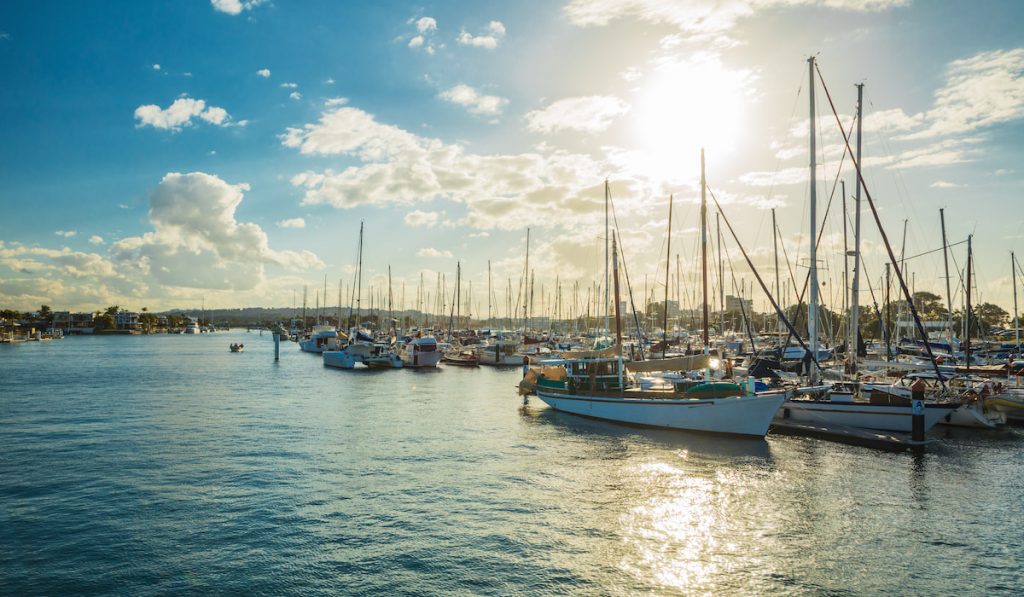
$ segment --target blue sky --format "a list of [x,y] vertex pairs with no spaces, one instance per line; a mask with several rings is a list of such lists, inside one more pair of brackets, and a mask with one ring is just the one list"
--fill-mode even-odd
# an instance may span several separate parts
[[[5,133],[0,155],[0,305],[29,309],[45,302],[57,308],[91,309],[113,304],[154,309],[197,306],[290,305],[305,284],[320,289],[326,275],[333,303],[339,278],[350,284],[360,220],[366,220],[366,275],[379,293],[390,264],[396,287],[406,284],[406,306],[413,306],[421,272],[432,295],[438,271],[452,279],[457,259],[474,285],[474,312],[484,313],[487,262],[494,264],[495,302],[505,304],[505,286],[518,287],[527,226],[538,285],[552,294],[555,280],[588,288],[603,268],[603,178],[610,178],[628,266],[638,294],[652,293],[662,273],[668,194],[675,193],[673,253],[680,253],[682,287],[693,283],[699,146],[708,148],[708,179],[762,269],[771,262],[770,207],[776,207],[788,254],[794,261],[807,256],[807,56],[814,53],[846,123],[855,109],[854,83],[865,82],[865,175],[891,239],[900,243],[904,219],[909,219],[906,252],[911,255],[939,247],[938,209],[944,206],[952,243],[974,233],[981,298],[1010,306],[1009,252],[1021,246],[1024,225],[1017,215],[1024,186],[1024,38],[1016,25],[1024,15],[1021,3],[887,0],[629,1],[378,3],[196,1],[167,3],[5,3],[0,9],[0,127]],[[823,212],[842,152],[831,114],[820,114],[819,211]],[[823,247],[826,285],[840,283],[842,214],[832,210]],[[917,289],[941,290],[941,254],[911,261]],[[865,270],[876,287],[883,257],[874,226],[865,220]],[[731,242],[726,243],[738,279],[751,282]],[[841,173],[852,196],[853,176],[847,159]],[[828,109],[819,86],[819,110]]]

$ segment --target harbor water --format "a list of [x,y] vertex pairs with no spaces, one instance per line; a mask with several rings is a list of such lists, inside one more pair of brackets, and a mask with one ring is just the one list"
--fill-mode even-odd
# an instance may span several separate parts
[[[323,367],[320,358],[285,342],[275,363],[271,335],[236,331],[197,336],[76,337],[0,348],[0,594],[117,593],[481,594],[1019,594],[1024,588],[1024,430],[934,432],[944,441],[923,455],[882,452],[794,436],[752,440],[633,428],[565,415],[516,395],[520,369],[340,371]],[[244,353],[229,353],[231,342],[245,343]]]

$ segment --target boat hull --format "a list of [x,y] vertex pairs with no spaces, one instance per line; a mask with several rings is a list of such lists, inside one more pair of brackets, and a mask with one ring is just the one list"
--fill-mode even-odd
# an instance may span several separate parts
[[402,354],[401,359],[405,368],[436,368],[442,357],[442,353],[435,351],[433,352],[421,352],[410,354]]
[[[872,404],[853,402],[833,402],[825,400],[798,399],[785,401],[776,418],[822,424],[911,433],[912,429],[912,406],[906,405]],[[926,431],[952,413],[960,405],[952,404],[925,404],[925,427]]]
[[556,410],[589,417],[636,425],[693,431],[762,437],[766,434],[775,414],[785,399],[784,395],[761,395],[703,399],[604,397],[596,397],[548,390],[538,387],[536,391],[538,398]]

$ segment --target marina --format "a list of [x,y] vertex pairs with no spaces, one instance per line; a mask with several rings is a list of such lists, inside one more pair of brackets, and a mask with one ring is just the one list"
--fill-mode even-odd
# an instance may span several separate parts
[[[338,372],[291,344],[275,364],[269,335],[233,331],[222,334],[75,338],[3,348],[4,425],[0,429],[0,487],[8,531],[0,535],[0,558],[9,592],[178,592],[212,587],[277,592],[385,593],[416,585],[424,593],[488,592],[514,586],[526,592],[637,592],[826,593],[836,592],[897,593],[912,583],[920,593],[1012,593],[1022,579],[1024,440],[1020,430],[933,429],[938,445],[922,454],[896,453],[771,432],[764,440],[620,426],[563,413],[514,394],[520,370],[455,367],[431,370]],[[247,346],[241,355],[224,350],[231,341]]]

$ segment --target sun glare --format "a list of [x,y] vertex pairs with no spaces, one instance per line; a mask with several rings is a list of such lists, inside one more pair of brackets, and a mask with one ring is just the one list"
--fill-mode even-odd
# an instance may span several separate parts
[[661,64],[650,76],[638,93],[632,114],[636,142],[652,161],[649,165],[663,181],[680,178],[682,164],[695,163],[701,146],[705,148],[710,158],[719,162],[730,157],[742,139],[750,83],[753,77],[749,71],[728,69],[716,58],[706,57]]

